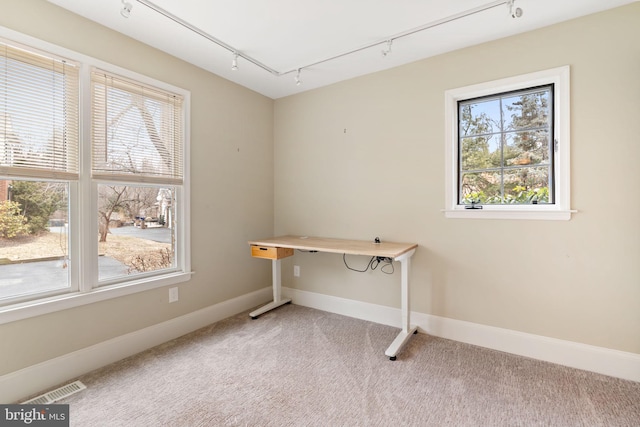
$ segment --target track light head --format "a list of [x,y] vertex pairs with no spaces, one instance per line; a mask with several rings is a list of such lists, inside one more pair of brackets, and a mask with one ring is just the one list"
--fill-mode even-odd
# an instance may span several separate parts
[[295,82],[297,86],[301,85],[302,84],[302,80],[301,82],[300,78],[301,68],[297,69],[297,73],[295,77]]
[[237,53],[234,53],[234,57],[232,61],[232,66],[231,68],[233,71],[237,71],[238,69],[238,65],[237,61],[238,55]]
[[523,10],[519,7],[514,7],[515,5],[515,0],[511,0],[508,2],[510,14],[512,18],[517,19],[515,18],[520,18],[523,14]]
[[387,55],[391,53],[391,50],[392,40],[388,40],[385,47],[382,51],[382,55],[386,57]]
[[121,16],[122,16],[125,18],[129,18],[132,8],[133,7],[131,3],[127,2],[124,0],[122,0],[122,4],[123,4],[122,8],[120,12]]

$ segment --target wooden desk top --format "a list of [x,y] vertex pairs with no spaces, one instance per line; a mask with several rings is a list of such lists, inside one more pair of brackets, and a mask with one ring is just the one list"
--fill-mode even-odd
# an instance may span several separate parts
[[419,245],[412,243],[408,243],[386,242],[376,243],[372,241],[352,240],[328,238],[287,235],[259,240],[249,241],[250,245],[270,247],[279,247],[297,249],[307,251],[314,251],[356,255],[375,256],[394,258],[398,257],[416,248]]

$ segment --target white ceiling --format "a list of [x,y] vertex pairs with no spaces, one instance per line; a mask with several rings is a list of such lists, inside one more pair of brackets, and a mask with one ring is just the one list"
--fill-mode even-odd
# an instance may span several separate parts
[[[523,17],[512,19],[506,1],[480,0],[196,0],[126,0],[133,5],[129,19],[121,17],[122,0],[48,0],[48,1],[274,99],[411,62],[464,47],[508,36],[630,3],[638,0],[515,0],[515,6],[522,9]],[[196,28],[276,71],[272,74],[242,58],[238,59],[239,70],[231,71],[233,53],[143,4],[149,1]],[[413,29],[424,27],[474,9],[493,5],[490,9],[393,40],[391,53],[385,56],[381,53],[388,39]],[[301,68],[302,85],[296,85],[294,80],[297,68]],[[359,51],[333,60],[325,60],[359,49]]]

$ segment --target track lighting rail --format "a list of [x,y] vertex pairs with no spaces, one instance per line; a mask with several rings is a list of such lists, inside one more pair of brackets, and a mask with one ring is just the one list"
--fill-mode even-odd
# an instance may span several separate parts
[[135,0],[139,3],[149,8],[173,21],[187,29],[199,35],[225,49],[243,59],[277,76],[283,75],[281,73],[257,60],[248,55],[244,54],[228,44],[193,25],[183,20],[165,9],[164,9],[152,2],[147,0]]
[[[391,53],[391,44],[396,40],[442,25],[504,5],[508,5],[510,15],[514,18],[522,17],[522,9],[514,7],[515,0],[498,0],[448,16],[444,18],[430,22],[424,25],[405,31],[363,46],[321,60],[284,71],[279,71],[238,50],[234,47],[213,36],[201,29],[187,22],[149,0],[136,0],[137,2],[162,15],[189,30],[225,49],[233,54],[232,69],[238,70],[237,59],[241,58],[278,77],[296,72],[295,82],[300,85],[300,72],[305,69],[350,55],[376,46],[385,45],[382,54],[386,56]],[[127,15],[131,12],[131,4],[122,2]]]

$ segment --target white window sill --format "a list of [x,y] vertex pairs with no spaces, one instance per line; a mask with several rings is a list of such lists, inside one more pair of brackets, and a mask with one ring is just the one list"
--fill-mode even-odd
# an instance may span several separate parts
[[446,218],[467,219],[506,219],[529,220],[570,220],[573,213],[578,212],[575,210],[566,210],[542,208],[538,209],[528,207],[524,209],[483,206],[483,209],[459,209],[443,210]]
[[161,276],[131,281],[123,284],[96,288],[88,292],[80,292],[68,293],[48,298],[33,300],[26,302],[0,307],[0,324],[21,320],[88,304],[132,294],[165,286],[169,286],[188,281],[193,273],[178,272]]

